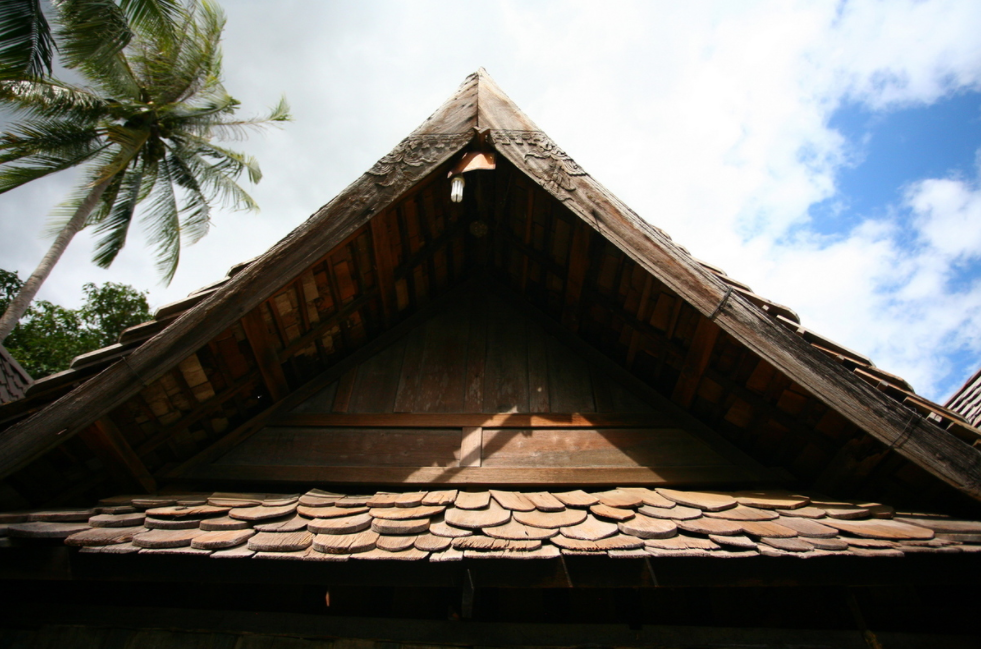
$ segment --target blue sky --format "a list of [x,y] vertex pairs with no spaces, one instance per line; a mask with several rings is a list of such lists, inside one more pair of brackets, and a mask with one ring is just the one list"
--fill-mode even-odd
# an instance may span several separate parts
[[[265,177],[251,192],[263,209],[258,213],[217,212],[211,234],[185,252],[173,284],[161,287],[138,228],[110,271],[90,264],[92,243],[86,234],[77,236],[41,296],[69,306],[79,301],[83,282],[123,281],[149,291],[153,305],[169,303],[223,276],[231,265],[262,253],[359,176],[437,108],[470,73],[483,66],[526,113],[597,180],[694,254],[800,314],[804,326],[871,357],[880,368],[906,377],[922,395],[942,400],[981,364],[981,193],[976,156],[981,143],[981,3],[976,0],[855,0],[635,1],[365,2],[280,1],[270,12],[268,0],[228,0],[224,46],[225,83],[249,115],[287,95],[296,120],[284,129],[230,144],[259,158]],[[45,251],[44,217],[72,188],[68,175],[10,192],[0,202],[0,266],[28,275]]]

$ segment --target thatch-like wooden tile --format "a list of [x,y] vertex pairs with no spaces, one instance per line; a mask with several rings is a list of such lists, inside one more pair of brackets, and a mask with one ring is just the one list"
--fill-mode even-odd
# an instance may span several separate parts
[[891,519],[895,517],[895,511],[893,507],[878,503],[870,503],[858,502],[858,506],[868,510],[872,518],[876,518]]
[[201,530],[210,531],[234,530],[249,529],[253,525],[248,521],[238,520],[224,515],[224,517],[205,519],[201,521],[199,526]]
[[744,533],[744,529],[741,523],[722,519],[702,518],[697,519],[676,521],[678,527],[689,532],[707,535],[719,535],[730,536]]
[[516,511],[511,515],[515,521],[529,526],[547,529],[556,529],[578,525],[587,519],[587,511],[579,509],[566,509],[555,512],[545,512],[537,510],[529,511]]
[[763,490],[759,491],[743,491],[732,494],[739,504],[762,509],[797,509],[808,505],[810,499],[806,496],[794,494],[790,492],[777,490]]
[[401,536],[393,536],[381,535],[376,542],[376,548],[392,552],[400,552],[415,546],[417,535]]
[[424,506],[408,507],[397,506],[389,508],[382,508],[369,510],[369,513],[375,518],[389,520],[404,520],[426,518],[430,518],[442,513],[446,508],[442,506]]
[[634,495],[641,499],[642,503],[649,506],[664,508],[671,508],[676,506],[676,503],[665,498],[656,492],[650,489],[641,487],[620,487],[618,490]]
[[551,538],[560,532],[556,529],[529,526],[513,520],[504,525],[492,527],[486,527],[482,530],[485,535],[494,538],[512,540],[541,540]]
[[373,496],[365,495],[349,495],[339,500],[334,504],[338,507],[347,508],[359,508],[367,506],[368,500]]
[[334,505],[341,496],[326,497],[316,496],[308,494],[303,494],[297,501],[299,506],[316,508],[321,507],[329,507]]
[[734,535],[726,536],[725,535],[709,535],[709,540],[721,547],[740,550],[757,550],[757,543],[745,535]]
[[409,492],[409,493],[401,493],[395,503],[395,507],[406,508],[412,508],[419,507],[427,494],[427,492]]
[[300,531],[289,533],[259,532],[247,540],[249,549],[265,552],[285,552],[302,550],[307,548],[312,544],[313,534],[308,531]]
[[821,521],[827,525],[860,537],[867,538],[890,540],[927,540],[933,538],[935,534],[933,530],[895,520],[874,519],[861,521],[830,519]]
[[305,518],[298,514],[294,514],[281,519],[277,519],[254,525],[255,530],[261,532],[293,532],[302,530],[306,528],[311,519]]
[[91,528],[87,523],[34,522],[12,523],[7,530],[8,535],[12,537],[29,538],[56,538],[61,539],[66,538],[76,533]]
[[367,500],[367,507],[372,508],[394,507],[396,502],[401,494],[397,493],[383,492],[379,492]]
[[799,538],[780,538],[762,537],[760,542],[772,547],[791,552],[808,552],[814,550],[815,546],[806,541]]
[[132,505],[133,498],[140,498],[140,496],[128,495],[119,495],[115,496],[99,499],[98,504],[108,506],[119,506]]
[[822,550],[835,551],[842,551],[847,550],[848,546],[847,542],[839,538],[807,537],[807,541],[817,548]]
[[433,563],[454,562],[462,561],[464,557],[464,553],[465,552],[449,548],[443,551],[431,553],[429,561]]
[[29,512],[5,512],[0,514],[0,524],[28,522]]
[[589,511],[596,516],[617,521],[622,521],[631,519],[636,515],[633,510],[613,507],[602,504],[590,506]]
[[600,548],[596,544],[596,542],[588,540],[573,539],[560,535],[549,540],[550,543],[555,545],[563,550],[585,552],[599,552]]
[[517,560],[550,559],[559,558],[562,552],[556,547],[552,545],[543,545],[535,550],[499,550],[481,551],[467,550],[463,552],[466,559],[502,559]]
[[854,555],[864,557],[876,557],[899,558],[903,557],[904,553],[898,549],[870,549],[854,547],[850,547],[848,552]]
[[612,536],[619,531],[617,523],[599,520],[592,516],[588,516],[586,520],[579,524],[572,526],[561,528],[562,535],[568,538],[587,541],[596,541],[600,539]]
[[142,524],[149,529],[191,529],[198,528],[201,520],[197,518],[185,519],[160,519],[147,516]]
[[827,526],[810,519],[781,516],[776,522],[785,527],[792,529],[801,537],[834,538],[838,533],[835,528]]
[[416,537],[414,544],[417,549],[428,552],[442,552],[451,546],[451,539],[427,533]]
[[201,497],[199,498],[181,498],[176,500],[176,504],[179,506],[199,506],[208,504],[207,501],[207,497]]
[[849,546],[876,549],[886,549],[896,547],[896,542],[880,539],[861,538],[843,537],[842,540],[846,541]]
[[957,534],[981,534],[981,521],[966,521],[944,518],[909,517],[902,516],[894,518],[895,521],[926,528],[938,533]]
[[581,508],[586,508],[599,503],[599,499],[581,490],[574,490],[567,492],[551,492],[554,496],[568,507]]
[[441,490],[428,492],[423,499],[421,504],[426,506],[437,505],[448,506],[454,503],[458,494],[457,490]]
[[795,530],[772,521],[742,521],[739,524],[746,533],[753,537],[792,538],[799,535]]
[[218,507],[214,505],[196,505],[189,507],[182,505],[171,505],[167,507],[156,507],[146,510],[146,515],[156,518],[209,518],[213,516],[222,516],[228,513],[229,507]]
[[328,535],[318,534],[313,541],[313,547],[320,552],[332,554],[347,554],[364,552],[373,549],[379,537],[378,533],[368,530],[350,534]]
[[738,521],[764,521],[777,520],[780,516],[772,511],[759,509],[742,505],[738,505],[730,509],[717,512],[705,512],[704,515],[711,518],[717,518]]
[[93,516],[88,520],[88,525],[94,527],[129,527],[142,525],[146,517],[145,512],[135,512],[128,514],[120,514],[116,515],[110,514],[101,514]]
[[255,521],[259,521],[283,517],[296,511],[298,505],[295,503],[276,506],[267,506],[263,505],[255,507],[241,508],[235,508],[228,512],[229,516],[240,520]]
[[445,511],[445,520],[447,524],[466,529],[474,529],[502,525],[511,519],[511,511],[500,506],[495,500],[491,500],[486,509],[458,509],[460,499],[464,494],[462,493],[458,495],[456,506]]
[[227,559],[246,558],[252,558],[256,553],[255,551],[248,548],[247,545],[241,545],[230,549],[215,551],[211,554],[211,558]]
[[297,503],[299,498],[299,494],[294,494],[290,495],[269,495],[261,501],[262,506],[271,507],[280,507],[292,504]]
[[311,520],[307,526],[308,530],[316,534],[350,534],[362,531],[368,529],[371,525],[373,518],[367,513],[361,513],[353,516],[322,519],[320,518]]
[[720,511],[735,507],[738,503],[732,496],[711,492],[689,491],[681,491],[663,488],[656,488],[657,493],[678,504],[706,511]]
[[130,499],[130,504],[141,509],[145,509],[176,505],[176,499],[172,497],[137,497]]
[[661,539],[645,539],[644,542],[646,548],[655,548],[665,550],[696,550],[709,551],[718,550],[720,546],[711,540],[700,537],[694,537],[683,534],[678,534],[677,536]]
[[391,552],[380,548],[376,548],[363,553],[353,554],[351,558],[357,560],[384,560],[407,561],[420,561],[428,558],[429,553],[424,551],[419,550],[413,547],[403,551],[395,552]]
[[452,540],[452,547],[459,550],[486,551],[511,550],[514,551],[531,551],[540,548],[543,543],[539,540],[510,540],[491,538],[483,536],[473,536]]
[[50,510],[30,512],[27,518],[28,521],[47,522],[81,522],[86,521],[97,513],[95,509],[90,508],[82,509],[75,508],[73,509],[66,509]]
[[142,549],[131,542],[125,542],[123,543],[100,546],[92,546],[82,547],[80,550],[81,553],[117,554],[133,554],[138,552]]
[[780,509],[774,510],[778,513],[783,516],[800,518],[817,519],[825,518],[827,515],[824,509],[812,506],[805,506],[798,509]]
[[619,530],[625,534],[644,539],[657,538],[668,538],[677,534],[677,526],[673,521],[667,520],[650,518],[645,516],[638,516],[630,520],[618,523]]
[[346,562],[350,557],[350,555],[344,554],[328,554],[318,551],[312,546],[302,550],[283,552],[256,552],[253,558],[262,560],[267,559],[285,561],[292,560],[307,561],[330,562]]
[[535,492],[525,494],[526,497],[539,511],[552,512],[562,511],[566,508],[564,504],[549,492]]
[[599,550],[623,550],[644,548],[644,540],[628,535],[622,534],[618,534],[613,536],[601,539],[594,542],[596,546]]
[[456,538],[473,535],[473,531],[454,527],[445,523],[445,521],[437,521],[431,523],[429,532],[437,536],[448,538]]
[[654,518],[677,520],[691,520],[701,518],[703,512],[699,509],[676,505],[674,508],[663,508],[648,506],[641,507],[638,511],[642,515]]
[[427,517],[420,519],[397,520],[377,519],[373,519],[371,525],[371,529],[379,534],[400,536],[407,535],[416,535],[427,532],[430,526],[430,521]]
[[322,507],[309,507],[301,505],[297,507],[297,513],[308,518],[330,518],[350,516],[356,514],[367,513],[369,510],[367,506],[350,508],[350,507],[343,508],[334,506]]
[[851,502],[843,501],[821,500],[813,499],[811,504],[824,510],[828,517],[846,520],[858,520],[870,518],[871,513],[867,508],[859,506]]
[[209,556],[213,551],[193,548],[189,546],[178,546],[180,547],[162,548],[148,548],[140,549],[139,554],[154,555],[194,556]]
[[199,549],[217,550],[230,548],[238,546],[244,543],[256,533],[252,530],[229,530],[227,531],[218,531],[208,532],[196,537],[191,540],[191,547]]
[[470,510],[483,509],[488,507],[490,500],[490,493],[486,491],[476,492],[460,491],[457,496],[454,502],[455,508],[459,509]]
[[536,509],[534,503],[528,499],[525,495],[519,492],[494,490],[490,490],[490,494],[503,508],[518,512],[530,512]]
[[103,514],[119,514],[132,513],[137,511],[136,508],[129,505],[121,505],[117,506],[101,506],[96,508],[96,513]]
[[270,495],[261,493],[214,492],[208,498],[208,503],[219,506],[234,507],[239,507],[256,506],[261,504],[263,500]]
[[646,558],[650,555],[646,547],[643,549],[619,550],[608,550],[607,555],[612,559],[631,559]]
[[644,504],[643,499],[634,493],[619,489],[615,489],[608,491],[594,494],[601,504],[607,507],[616,509],[631,508],[635,508]]
[[137,526],[126,528],[90,528],[68,536],[65,540],[66,545],[80,547],[104,546],[130,542],[135,535],[146,531],[146,528]]
[[134,536],[132,542],[139,547],[149,549],[155,549],[176,548],[190,546],[192,540],[198,536],[207,533],[197,529],[189,529],[187,530],[151,530]]

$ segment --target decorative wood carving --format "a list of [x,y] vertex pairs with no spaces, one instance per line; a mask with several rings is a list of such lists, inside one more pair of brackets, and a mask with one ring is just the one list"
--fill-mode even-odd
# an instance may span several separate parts
[[544,183],[545,189],[564,200],[568,200],[566,193],[575,191],[575,185],[572,181],[571,176],[584,176],[588,174],[546,135],[540,131],[491,130],[491,140],[495,146],[512,146],[519,150],[528,170]]
[[472,137],[472,133],[460,133],[456,134],[426,134],[406,137],[389,153],[379,160],[367,173],[377,178],[376,184],[387,187],[408,181],[415,182],[418,169],[438,161],[450,149],[458,148],[464,144]]

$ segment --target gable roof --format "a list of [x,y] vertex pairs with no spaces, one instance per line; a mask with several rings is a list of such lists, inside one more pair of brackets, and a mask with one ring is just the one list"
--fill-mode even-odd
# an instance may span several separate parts
[[950,397],[945,405],[950,410],[964,417],[968,424],[975,427],[981,426],[981,369],[971,377]]
[[[904,391],[905,385],[862,363],[862,358],[830,343],[821,352],[811,344],[815,335],[799,327],[792,313],[762,299],[692,258],[663,232],[645,222],[586,173],[521,112],[482,69],[469,77],[451,98],[388,155],[264,255],[235,271],[226,283],[188,299],[195,304],[164,324],[162,331],[142,344],[131,343],[94,353],[123,358],[50,405],[8,428],[0,439],[0,475],[7,475],[101,420],[239,323],[249,338],[262,335],[257,307],[367,225],[384,237],[374,219],[466,147],[483,141],[589,228],[573,233],[572,256],[583,253],[592,231],[611,243],[625,258],[695,310],[688,347],[674,350],[682,355],[680,374],[672,392],[677,402],[690,404],[697,394],[717,340],[727,337],[886,447],[975,499],[981,499],[981,452],[934,423],[946,413],[924,418],[917,410],[931,411],[931,404]],[[294,395],[274,349],[260,347],[256,361],[274,403]],[[585,263],[568,270],[566,300],[577,299],[585,277]],[[395,289],[390,276],[380,271],[377,288],[384,309],[389,310]],[[574,309],[559,309],[563,328],[576,332],[580,314]],[[366,303],[358,298],[344,306],[348,315]],[[306,334],[289,345],[310,344],[315,335]],[[736,390],[741,397],[753,401],[754,395]],[[850,371],[857,366],[865,375]],[[907,399],[906,407],[895,398]]]
[[26,393],[33,381],[31,377],[10,353],[0,344],[0,404],[2,404],[22,398]]

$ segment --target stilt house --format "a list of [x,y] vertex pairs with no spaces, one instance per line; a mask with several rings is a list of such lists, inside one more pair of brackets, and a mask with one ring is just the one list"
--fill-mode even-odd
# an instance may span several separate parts
[[482,69],[389,154],[263,256],[232,268],[228,277],[158,311],[154,320],[124,331],[116,345],[76,358],[69,371],[33,382],[24,397],[0,408],[0,492],[5,646],[177,647],[522,646],[821,647],[976,646],[981,533],[981,434],[958,414],[916,395],[905,381],[801,325],[796,314],[696,258],[615,198],[530,121]]

